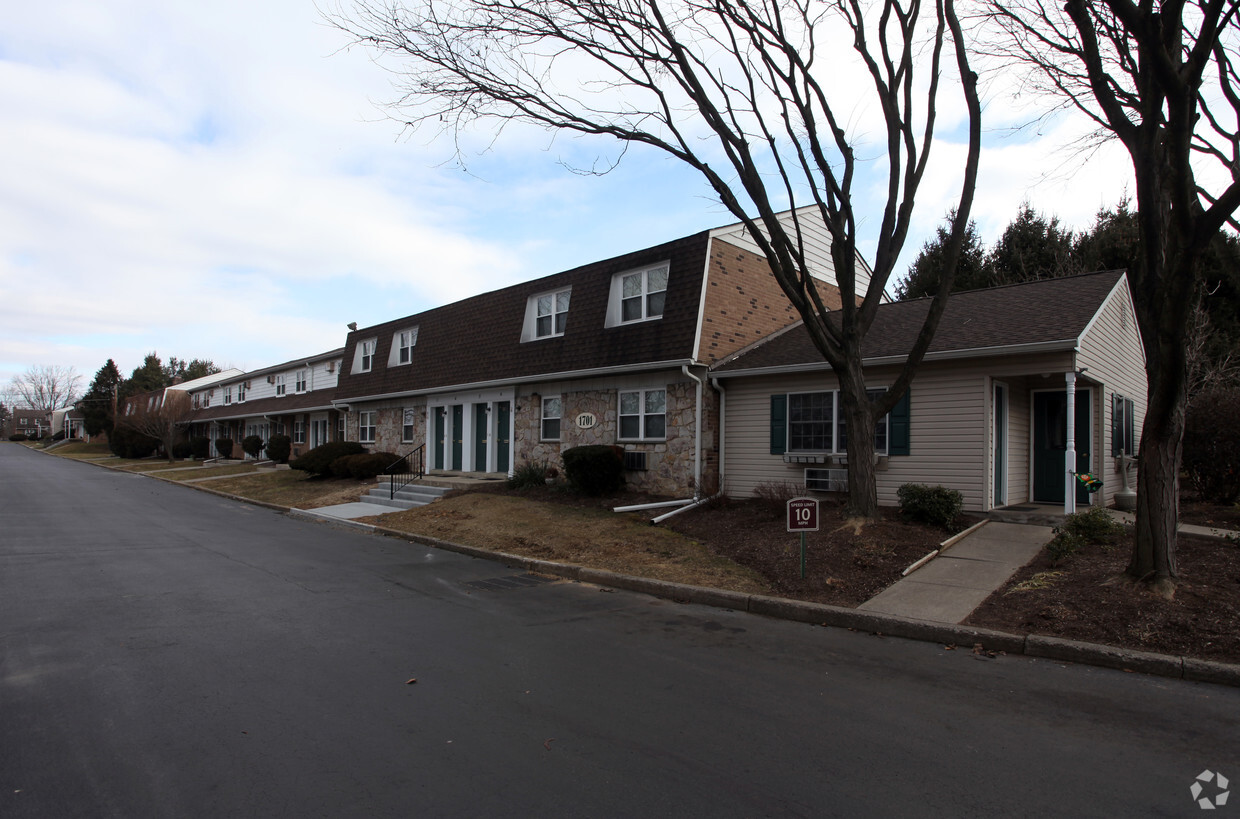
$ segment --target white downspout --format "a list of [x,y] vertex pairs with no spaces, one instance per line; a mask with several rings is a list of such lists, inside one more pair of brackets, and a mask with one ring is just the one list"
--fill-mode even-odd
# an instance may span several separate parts
[[723,494],[725,490],[725,428],[726,392],[721,382],[716,378],[712,378],[710,382],[719,395],[718,432],[718,494]]
[[701,499],[701,489],[702,471],[701,467],[702,445],[702,405],[704,380],[698,377],[691,372],[688,365],[682,365],[682,372],[696,383],[695,421],[695,434],[694,481],[693,496],[695,501]]

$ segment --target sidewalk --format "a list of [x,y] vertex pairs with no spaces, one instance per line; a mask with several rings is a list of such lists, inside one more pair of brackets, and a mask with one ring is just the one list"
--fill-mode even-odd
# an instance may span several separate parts
[[961,622],[994,591],[1034,557],[1053,537],[1053,527],[991,521],[950,547],[928,563],[859,606],[858,610],[926,621],[956,624]]

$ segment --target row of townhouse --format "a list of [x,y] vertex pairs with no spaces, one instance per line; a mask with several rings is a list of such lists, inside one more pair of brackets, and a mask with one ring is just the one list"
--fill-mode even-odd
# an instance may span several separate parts
[[17,408],[12,410],[2,432],[5,439],[13,435],[22,435],[37,439],[54,433],[55,429],[53,425],[52,414],[43,410]]
[[[721,491],[743,498],[765,482],[791,482],[808,492],[840,490],[846,477],[846,432],[839,416],[837,383],[742,225],[729,225],[350,332],[343,348],[195,386],[193,434],[239,442],[246,435],[289,434],[296,455],[329,440],[357,440],[372,450],[420,454],[428,472],[471,472],[503,477],[526,460],[558,464],[565,449],[589,443],[622,447],[629,486],[656,494],[681,497]],[[1025,502],[1073,502],[1071,471],[1092,472],[1103,480],[1104,492],[1076,500],[1109,503],[1127,482],[1145,395],[1144,362],[1126,276],[1114,271],[954,295],[912,389],[876,432],[880,501],[894,505],[896,489],[907,481],[959,488],[972,511]],[[864,351],[867,378],[877,390],[892,383],[929,305],[926,300],[880,306]],[[840,306],[827,232],[809,233],[804,255],[832,309]]]

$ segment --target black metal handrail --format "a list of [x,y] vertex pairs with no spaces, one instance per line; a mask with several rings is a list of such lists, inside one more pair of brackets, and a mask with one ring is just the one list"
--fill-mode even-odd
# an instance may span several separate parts
[[405,486],[424,476],[424,450],[424,443],[388,467],[385,471],[389,478],[390,490],[390,498],[394,499],[395,493]]

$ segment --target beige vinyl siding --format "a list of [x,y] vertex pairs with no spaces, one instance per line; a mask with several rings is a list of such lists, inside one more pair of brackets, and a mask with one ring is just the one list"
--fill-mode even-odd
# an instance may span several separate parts
[[[831,240],[829,232],[819,217],[816,208],[809,207],[798,210],[797,215],[805,245],[807,262],[813,275],[833,284],[837,283],[831,252]],[[716,229],[712,234],[712,238],[720,238],[749,252],[761,256],[762,252],[758,245],[747,233],[741,224]],[[864,260],[858,255],[856,290],[859,296],[863,296],[870,279],[870,269]],[[791,231],[793,213],[789,211],[781,214],[781,220],[787,229]]]
[[[1103,480],[1102,502],[1109,506],[1116,491],[1123,486],[1117,459],[1111,457],[1111,397],[1114,392],[1134,401],[1135,430],[1138,442],[1146,408],[1147,385],[1143,353],[1126,277],[1120,282],[1104,304],[1097,317],[1082,339],[1078,359],[1080,366],[1087,368],[1084,377],[1101,383],[1101,395],[1095,395],[1095,439],[1102,445],[1095,448],[1094,472]],[[1129,468],[1129,486],[1136,489],[1136,464]]]
[[[1072,368],[1072,354],[1066,353],[933,362],[922,365],[910,391],[910,455],[885,457],[877,468],[877,488],[880,505],[897,506],[897,490],[904,482],[946,486],[962,492],[966,511],[987,511],[993,503],[993,411],[990,395],[994,379],[1009,386],[1009,446],[1008,503],[1027,502],[1030,490],[1030,413],[1032,389],[1062,388],[1065,373]],[[734,497],[749,497],[760,483],[788,481],[803,486],[805,464],[784,464],[782,455],[770,455],[770,395],[783,393],[836,389],[836,378],[828,374],[728,378],[722,382],[727,391],[725,425],[725,490]],[[874,387],[892,383],[897,371],[886,367],[867,377]]]

